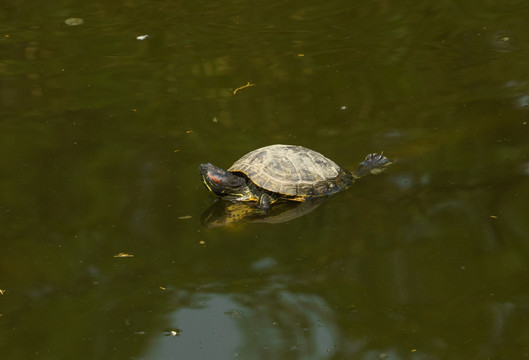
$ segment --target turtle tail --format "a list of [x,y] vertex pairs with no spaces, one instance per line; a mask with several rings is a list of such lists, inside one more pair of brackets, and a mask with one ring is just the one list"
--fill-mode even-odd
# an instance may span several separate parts
[[367,175],[372,174],[376,175],[386,170],[387,167],[393,163],[387,159],[382,152],[380,154],[376,153],[372,153],[366,156],[366,158],[352,174],[355,179],[357,179]]

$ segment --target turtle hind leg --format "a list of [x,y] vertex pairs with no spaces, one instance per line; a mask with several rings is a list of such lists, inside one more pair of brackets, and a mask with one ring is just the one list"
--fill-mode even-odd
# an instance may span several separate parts
[[384,171],[388,167],[393,163],[387,159],[382,153],[378,154],[379,153],[373,153],[368,155],[367,155],[365,159],[360,165],[352,174],[355,179],[360,178],[369,174],[378,174]]

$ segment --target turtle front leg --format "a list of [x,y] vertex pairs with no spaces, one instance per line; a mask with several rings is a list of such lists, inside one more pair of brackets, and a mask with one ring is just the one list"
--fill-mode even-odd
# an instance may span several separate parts
[[263,210],[267,214],[269,210],[271,205],[275,200],[271,195],[265,192],[264,192],[260,195],[259,199],[258,204],[259,209]]

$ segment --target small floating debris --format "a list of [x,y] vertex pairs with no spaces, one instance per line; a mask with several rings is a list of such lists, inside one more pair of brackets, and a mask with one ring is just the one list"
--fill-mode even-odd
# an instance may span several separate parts
[[190,134],[194,132],[193,130],[188,130],[187,129],[186,134]]
[[166,290],[166,288],[162,286],[159,286],[160,289],[164,291]]
[[189,215],[184,215],[186,216],[181,216],[176,219],[184,220],[186,219],[190,219],[193,217]]
[[0,294],[3,295],[5,294],[5,290],[1,289],[0,290]]
[[145,35],[140,35],[135,38],[140,41],[141,41],[146,39],[150,37],[149,36],[148,34],[143,34]]
[[498,216],[494,215],[490,215],[490,218],[497,219],[498,219]]
[[112,256],[115,258],[133,257],[134,257],[134,255],[125,253],[119,253],[119,254]]
[[65,20],[65,24],[71,26],[75,26],[82,25],[84,22],[85,21],[81,18],[69,18]]
[[249,87],[254,86],[256,85],[249,82],[245,85],[241,86],[234,90],[233,95],[235,95],[239,90]]
[[235,319],[240,319],[244,316],[244,312],[243,311],[235,310],[227,310],[229,311],[225,311],[224,314],[229,316],[230,318]]
[[182,331],[183,330],[177,329],[173,330],[171,330],[166,333],[166,336],[172,336],[174,337],[179,336]]

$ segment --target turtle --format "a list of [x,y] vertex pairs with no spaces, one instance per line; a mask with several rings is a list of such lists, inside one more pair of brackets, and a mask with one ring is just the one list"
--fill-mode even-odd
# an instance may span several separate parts
[[392,163],[381,153],[370,153],[354,172],[350,172],[318,152],[302,146],[292,145],[274,144],[254,150],[241,157],[226,171],[210,163],[201,164],[199,170],[201,179],[206,188],[223,199],[235,201],[253,201],[258,203],[258,208],[266,212],[270,209],[271,204],[280,200],[295,201],[302,202],[313,198],[330,196],[351,186],[355,180],[370,174],[377,174],[385,170]]

